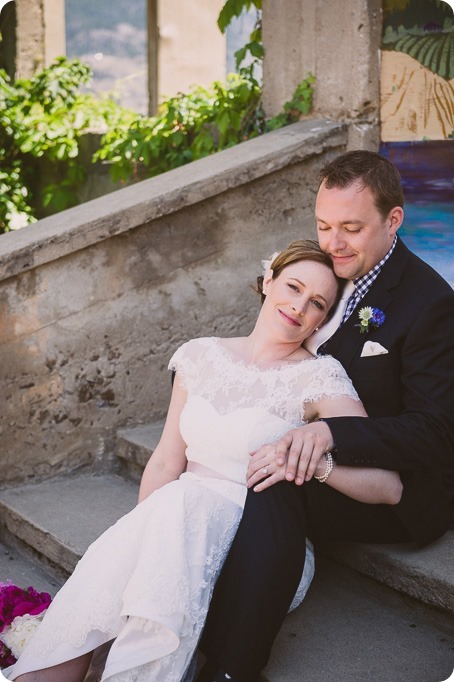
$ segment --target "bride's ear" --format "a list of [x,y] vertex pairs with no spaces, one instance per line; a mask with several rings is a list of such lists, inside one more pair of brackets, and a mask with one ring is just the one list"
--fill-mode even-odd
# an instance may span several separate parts
[[269,268],[265,271],[263,281],[262,290],[263,295],[267,295],[269,287],[270,284],[273,278],[273,270]]

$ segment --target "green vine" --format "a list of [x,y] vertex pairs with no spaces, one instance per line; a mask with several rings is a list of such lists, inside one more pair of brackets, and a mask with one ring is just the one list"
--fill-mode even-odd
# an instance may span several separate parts
[[240,16],[243,12],[248,11],[252,8],[256,8],[256,15],[255,24],[248,41],[244,46],[235,52],[236,69],[238,73],[249,79],[255,79],[256,72],[261,72],[264,53],[262,38],[262,25],[261,18],[262,0],[227,0],[222,8],[217,21],[218,26],[222,33],[225,33],[232,20]]
[[[4,71],[0,69],[0,232],[17,229],[41,217],[46,205],[55,212],[78,202],[77,190],[86,175],[78,159],[80,138],[88,129],[112,127],[121,119],[124,124],[132,116],[109,100],[96,99],[79,91],[91,78],[91,69],[77,60],[70,60],[60,57],[51,66],[29,79],[17,80],[13,85]],[[40,189],[37,179],[47,165],[53,165],[53,176],[62,178],[59,182]]]
[[[254,68],[262,61],[263,51],[261,39],[261,0],[227,0],[219,16],[218,25],[224,32],[232,18],[255,6],[258,20],[248,42],[236,55],[239,73],[230,75],[225,83],[215,82],[209,88],[197,87],[185,94],[179,94],[164,101],[155,117],[142,116],[122,108],[111,99],[100,99],[80,92],[80,88],[91,79],[90,68],[77,60],[57,59],[54,64],[28,80],[20,80],[12,84],[4,71],[0,71],[0,233],[21,227],[48,213],[62,210],[78,203],[78,192],[85,178],[86,172],[80,160],[80,139],[90,130],[106,130],[92,161],[108,163],[114,181],[133,181],[154,176],[261,134],[296,121],[310,111],[315,77],[311,74],[299,85],[290,101],[284,104],[282,113],[267,121],[261,103],[261,88],[254,75]],[[53,180],[42,186],[35,180],[47,166],[51,166]],[[247,57],[247,66],[242,65]]]

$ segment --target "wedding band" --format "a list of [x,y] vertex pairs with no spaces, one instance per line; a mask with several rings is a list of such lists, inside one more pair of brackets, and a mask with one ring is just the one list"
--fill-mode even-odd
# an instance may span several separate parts
[[266,475],[267,473],[268,475],[268,470],[265,466],[263,469],[262,467],[262,473]]

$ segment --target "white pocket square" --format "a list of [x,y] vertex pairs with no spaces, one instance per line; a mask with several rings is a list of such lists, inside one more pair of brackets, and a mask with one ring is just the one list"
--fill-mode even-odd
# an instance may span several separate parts
[[367,341],[364,345],[362,350],[361,357],[380,355],[388,353],[388,350],[379,343],[370,341]]

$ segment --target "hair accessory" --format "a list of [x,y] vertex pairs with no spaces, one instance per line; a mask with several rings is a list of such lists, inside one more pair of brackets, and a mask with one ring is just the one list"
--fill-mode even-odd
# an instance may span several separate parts
[[263,269],[263,276],[265,276],[268,270],[271,269],[271,265],[275,259],[280,253],[281,252],[274,252],[272,256],[268,259],[262,260],[261,262]]

